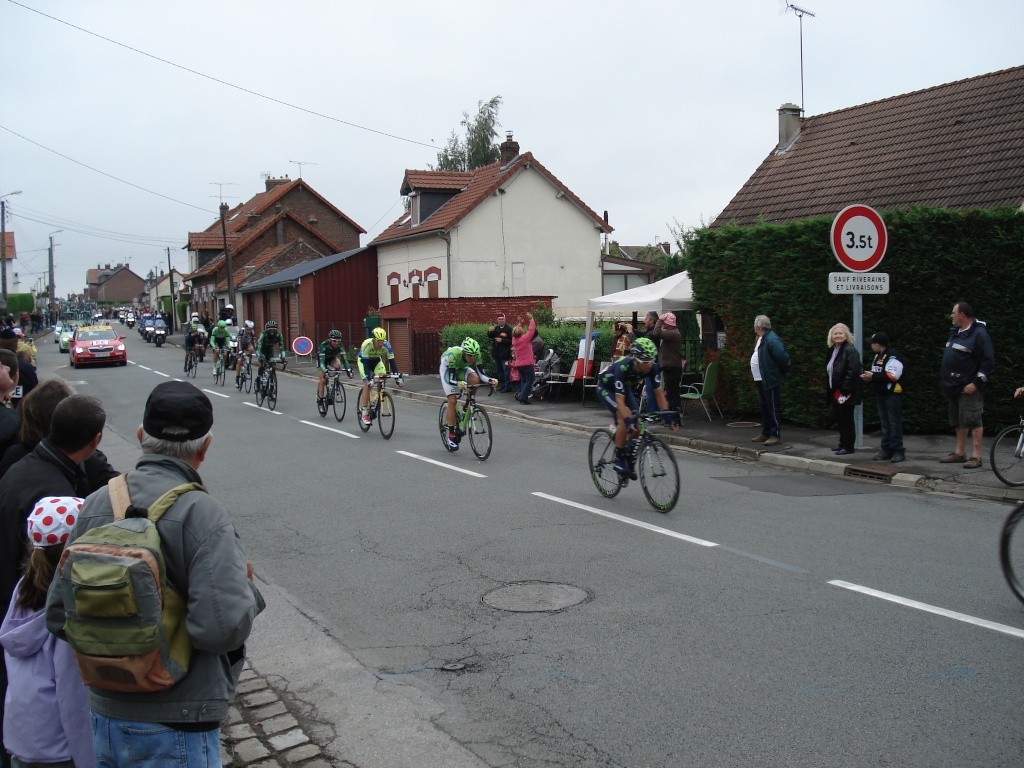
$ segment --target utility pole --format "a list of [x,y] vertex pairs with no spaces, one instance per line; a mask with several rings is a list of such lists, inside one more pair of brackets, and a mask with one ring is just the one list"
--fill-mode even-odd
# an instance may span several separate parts
[[234,307],[235,301],[233,269],[232,258],[228,244],[226,229],[226,215],[228,211],[228,205],[225,203],[221,203],[219,208],[222,231],[227,278],[228,303]]
[[7,286],[6,227],[6,202],[4,198],[15,195],[22,194],[22,190],[17,190],[0,196],[0,272],[2,272],[2,277],[0,277],[0,303],[0,311],[6,314],[8,293]]
[[170,250],[168,246],[166,249],[167,255],[169,284],[170,302],[170,316],[171,320],[167,335],[173,334],[175,329],[176,303],[174,293],[174,275],[171,265]]
[[52,316],[57,317],[58,307],[56,301],[54,279],[54,248],[53,235],[64,231],[62,230],[53,231],[49,236],[49,253],[48,257],[49,281],[49,301],[52,308]]

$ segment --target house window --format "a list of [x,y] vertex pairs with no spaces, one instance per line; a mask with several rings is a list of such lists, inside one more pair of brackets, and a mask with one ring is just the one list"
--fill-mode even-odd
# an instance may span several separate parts
[[602,278],[602,295],[606,295],[649,284],[650,280],[646,274],[639,273],[619,274],[613,274],[605,273]]

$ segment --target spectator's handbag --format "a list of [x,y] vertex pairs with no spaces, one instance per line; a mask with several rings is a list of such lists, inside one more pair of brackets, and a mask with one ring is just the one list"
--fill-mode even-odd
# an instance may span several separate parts
[[513,360],[508,362],[509,368],[509,375],[510,381],[515,382],[519,382],[521,379],[521,375],[518,367],[513,364]]

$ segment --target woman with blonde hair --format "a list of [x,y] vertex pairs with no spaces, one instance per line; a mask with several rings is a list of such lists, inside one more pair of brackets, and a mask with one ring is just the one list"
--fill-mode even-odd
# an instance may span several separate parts
[[832,448],[837,457],[854,453],[855,434],[854,413],[855,406],[860,403],[862,396],[862,382],[860,378],[863,368],[861,356],[855,345],[855,339],[848,326],[842,323],[837,323],[829,329],[827,341],[830,351],[826,362],[827,382],[827,399],[832,408],[839,427],[839,443]]

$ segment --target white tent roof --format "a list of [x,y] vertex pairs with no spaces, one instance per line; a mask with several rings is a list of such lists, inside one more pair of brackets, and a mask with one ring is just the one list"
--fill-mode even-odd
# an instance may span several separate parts
[[642,311],[655,310],[659,312],[674,310],[691,310],[693,306],[692,284],[688,275],[685,271],[653,283],[588,300],[588,312],[592,313],[610,311]]

